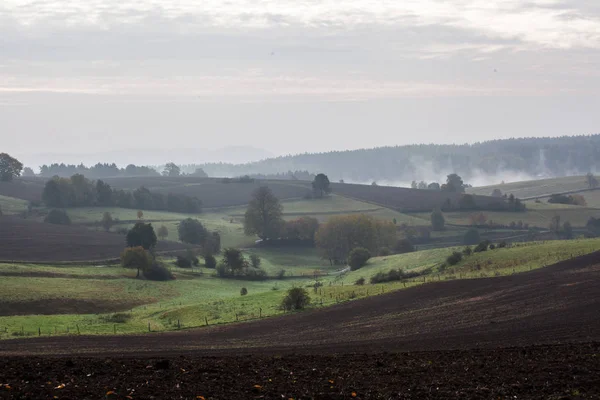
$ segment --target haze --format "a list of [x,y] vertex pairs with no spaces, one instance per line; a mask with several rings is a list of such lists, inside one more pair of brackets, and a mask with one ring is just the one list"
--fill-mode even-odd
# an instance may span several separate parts
[[459,143],[518,136],[549,136],[597,133],[600,84],[600,5],[590,1],[533,0],[529,1],[452,0],[366,1],[257,1],[252,0],[215,1],[45,1],[3,0],[0,6],[0,128],[3,149],[31,165],[54,161],[83,162],[111,161],[157,164],[166,161],[201,163],[214,160],[207,150],[249,145],[256,149],[234,157],[226,151],[217,153],[222,161],[243,162],[272,155],[426,142]]

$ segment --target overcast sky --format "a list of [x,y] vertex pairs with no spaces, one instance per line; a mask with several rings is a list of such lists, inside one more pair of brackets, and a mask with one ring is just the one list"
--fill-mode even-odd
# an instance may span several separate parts
[[[427,142],[462,143],[502,137],[586,134],[600,133],[600,3],[595,0],[233,0],[103,0],[1,0],[0,7],[0,149],[33,163],[35,154],[73,154],[69,161],[95,162],[117,150],[125,150],[133,162],[143,162],[140,153],[164,155],[165,160],[204,162],[200,149],[215,149],[232,145],[249,145],[277,154]],[[179,160],[174,149],[186,149],[186,158]]]

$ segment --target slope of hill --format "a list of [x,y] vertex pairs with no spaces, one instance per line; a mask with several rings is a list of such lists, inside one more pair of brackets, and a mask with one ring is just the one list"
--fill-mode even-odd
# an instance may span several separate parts
[[600,321],[597,317],[597,311],[600,306],[600,253],[597,252],[527,273],[494,278],[438,282],[321,309],[253,322],[155,335],[108,337],[46,337],[27,340],[13,340],[3,343],[0,354],[112,354],[119,355],[130,354],[158,355],[193,352],[227,354],[277,352],[327,352],[377,350],[413,350],[493,347],[562,342],[600,340]]
[[548,197],[552,194],[581,191],[587,191],[589,188],[585,176],[572,176],[565,177],[524,181],[487,186],[468,188],[467,192],[472,194],[488,196],[497,188],[504,194],[508,195],[512,194],[516,197],[522,199],[540,197]]

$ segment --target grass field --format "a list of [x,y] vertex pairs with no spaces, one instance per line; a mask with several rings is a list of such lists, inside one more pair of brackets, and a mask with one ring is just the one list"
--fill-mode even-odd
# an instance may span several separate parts
[[551,195],[551,194],[578,190],[587,189],[588,185],[585,176],[573,176],[571,177],[565,177],[516,182],[482,187],[468,188],[466,193],[489,196],[494,189],[500,189],[503,194],[512,194],[519,198],[542,197]]
[[27,201],[11,197],[3,196],[0,195],[0,209],[2,213],[8,215],[17,214],[21,212],[26,210],[28,206],[28,202]]
[[[31,265],[0,265],[3,287],[0,297],[0,338],[10,338],[22,335],[37,335],[39,330],[45,335],[73,333],[98,334],[128,333],[169,330],[240,321],[282,314],[279,305],[287,289],[294,286],[306,286],[312,298],[312,307],[321,307],[348,300],[380,294],[410,286],[443,279],[468,278],[509,274],[542,267],[578,255],[597,251],[600,240],[582,240],[533,243],[489,251],[471,256],[442,273],[436,273],[413,281],[357,286],[353,284],[360,276],[368,279],[377,272],[386,272],[393,268],[416,271],[431,267],[435,270],[454,249],[450,248],[417,252],[403,255],[374,258],[362,269],[340,275],[329,266],[329,275],[319,277],[320,286],[313,290],[315,277],[302,277],[254,282],[221,279],[213,276],[213,271],[199,268],[193,270],[172,268],[178,279],[168,282],[154,282],[134,279],[135,271],[114,267],[54,267]],[[328,270],[315,254],[305,253],[294,256],[288,251],[259,249],[266,269],[273,270],[284,268],[297,276],[316,267]],[[247,287],[248,295],[240,296],[241,287]],[[96,308],[88,308],[90,301]]]

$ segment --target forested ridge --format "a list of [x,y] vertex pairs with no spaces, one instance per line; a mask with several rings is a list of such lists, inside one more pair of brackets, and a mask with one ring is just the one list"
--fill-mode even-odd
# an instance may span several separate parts
[[439,180],[448,174],[454,172],[462,176],[467,183],[473,178],[481,175],[524,174],[534,177],[545,177],[581,174],[596,170],[600,163],[600,134],[585,136],[568,136],[553,138],[530,138],[495,140],[471,144],[451,145],[426,144],[384,147],[344,151],[337,151],[283,156],[246,164],[236,165],[221,163],[198,164],[210,176],[236,176],[248,174],[267,174],[287,171],[304,170],[314,172],[325,171],[331,179],[337,180],[342,179],[355,182],[386,181]]

